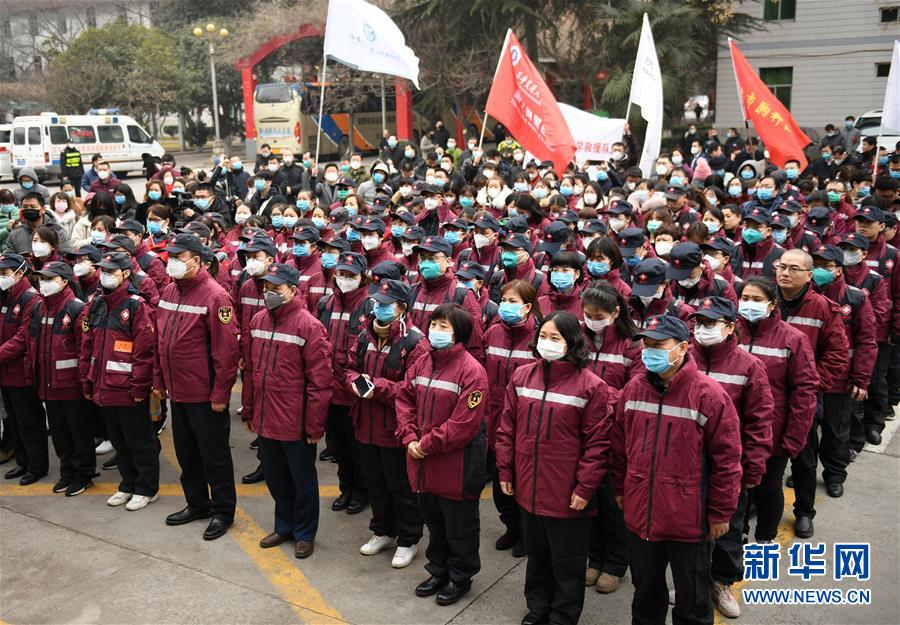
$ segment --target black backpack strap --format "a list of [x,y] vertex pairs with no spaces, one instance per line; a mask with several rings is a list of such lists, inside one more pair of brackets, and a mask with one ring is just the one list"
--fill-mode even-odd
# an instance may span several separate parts
[[39,337],[41,328],[43,315],[43,302],[39,299],[31,311],[31,318],[29,322],[29,333],[32,338]]
[[485,328],[490,325],[490,324],[496,316],[499,310],[499,306],[494,302],[489,300],[484,306],[482,310],[484,321],[484,326]]
[[454,291],[452,302],[457,305],[462,305],[469,291],[468,287],[457,286]]
[[531,282],[532,285],[535,289],[535,291],[538,291],[543,283],[544,279],[544,274],[541,272],[536,270]]
[[333,309],[333,294],[328,294],[323,296],[318,300],[317,307],[317,316],[327,331],[330,325],[330,322]]

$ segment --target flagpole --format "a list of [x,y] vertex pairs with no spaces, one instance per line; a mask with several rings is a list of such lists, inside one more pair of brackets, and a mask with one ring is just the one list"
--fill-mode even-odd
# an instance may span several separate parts
[[386,102],[385,83],[384,76],[383,73],[380,77],[381,89],[381,104],[382,126],[382,131],[387,130],[386,115]]
[[[872,184],[874,185],[876,182],[879,163],[879,158],[878,154],[880,149],[880,144],[882,137],[881,132],[878,133],[875,154],[873,158],[873,163]],[[883,126],[879,127],[883,129]]]
[[728,39],[729,50],[736,87],[738,94],[738,98],[745,127],[747,134],[748,144],[751,137],[748,117],[746,111],[743,100],[741,87],[738,78],[734,61],[732,39],[730,36]]
[[322,129],[323,110],[324,106],[325,85],[327,69],[327,55],[323,55],[323,59],[322,74],[320,78],[321,85],[320,94],[320,100],[318,120],[318,129],[315,155],[314,166],[318,167]]
[[[504,55],[508,45],[510,35],[512,31],[508,28],[498,60],[498,62],[492,82],[496,79],[496,76],[499,71]],[[478,147],[480,151],[482,147],[488,115],[487,111],[485,106],[485,112],[482,121],[482,125]],[[460,111],[460,115],[462,115],[462,111]]]

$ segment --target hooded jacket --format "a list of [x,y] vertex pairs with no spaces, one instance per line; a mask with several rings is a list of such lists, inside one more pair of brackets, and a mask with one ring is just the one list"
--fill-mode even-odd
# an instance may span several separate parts
[[[21,219],[19,225],[10,232],[6,242],[5,251],[22,255],[27,254],[31,254],[31,244],[35,230],[29,222]],[[72,251],[71,242],[64,228],[58,224],[54,215],[48,210],[44,211],[42,222],[38,227],[43,226],[47,226],[53,229],[57,234],[59,238],[59,243],[58,252],[61,254]]]
[[[51,194],[50,190],[45,186],[39,183],[39,179],[34,169],[27,166],[20,169],[17,176],[17,180],[20,186],[12,190],[15,197],[17,206],[20,206],[23,198],[26,194],[34,192],[41,194],[44,199],[44,205],[48,202]],[[25,176],[30,177],[34,182],[34,186],[30,189],[26,189],[21,186],[21,179]]]

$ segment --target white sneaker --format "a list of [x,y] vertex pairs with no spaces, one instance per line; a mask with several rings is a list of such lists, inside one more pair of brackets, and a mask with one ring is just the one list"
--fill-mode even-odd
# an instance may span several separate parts
[[395,542],[393,538],[386,536],[373,535],[360,549],[360,553],[363,555],[374,555],[379,553],[384,550],[394,546]]
[[715,606],[724,617],[731,618],[737,618],[741,615],[741,610],[740,606],[735,598],[730,585],[723,584],[714,580],[713,587],[713,601]]
[[109,453],[113,451],[113,447],[112,443],[108,440],[104,440],[102,443],[95,448],[95,455],[104,455]]
[[407,567],[415,557],[418,549],[416,544],[406,547],[398,546],[392,559],[391,566],[398,569]]
[[669,597],[668,601],[670,605],[675,605],[676,603],[676,592],[674,588],[669,590]]
[[135,511],[145,507],[158,499],[158,494],[151,497],[135,494],[126,505],[126,509],[130,511]]
[[112,506],[119,506],[126,503],[132,498],[133,494],[118,491],[107,499],[107,505]]

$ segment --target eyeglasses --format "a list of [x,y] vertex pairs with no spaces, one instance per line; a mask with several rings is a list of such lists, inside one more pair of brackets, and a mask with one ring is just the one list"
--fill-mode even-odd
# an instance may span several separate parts
[[785,273],[789,273],[793,274],[812,271],[813,270],[802,267],[794,265],[784,265],[778,264],[775,268],[775,272]]

